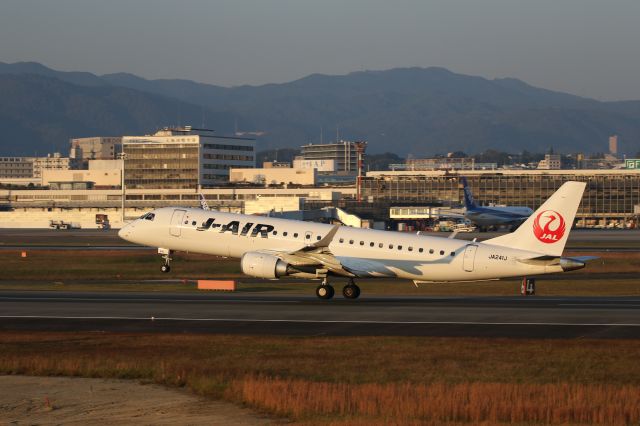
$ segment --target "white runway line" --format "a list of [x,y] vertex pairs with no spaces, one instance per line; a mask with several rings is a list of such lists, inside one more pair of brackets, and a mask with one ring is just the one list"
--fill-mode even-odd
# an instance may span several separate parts
[[387,321],[365,320],[317,320],[295,319],[257,319],[235,318],[190,318],[168,317],[132,317],[110,316],[0,316],[0,319],[56,319],[79,320],[120,320],[151,321],[216,322],[272,323],[303,323],[336,324],[361,324],[384,325],[492,325],[500,326],[503,325],[513,326],[511,325],[522,326],[530,325],[537,326],[591,326],[614,327],[640,327],[640,323],[572,323],[550,322],[483,322],[461,321]]

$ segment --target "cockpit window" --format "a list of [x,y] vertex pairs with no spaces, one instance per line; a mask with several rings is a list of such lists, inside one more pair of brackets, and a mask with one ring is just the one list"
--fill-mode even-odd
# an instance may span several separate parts
[[153,213],[149,213],[142,217],[146,220],[153,221],[155,217],[155,214]]

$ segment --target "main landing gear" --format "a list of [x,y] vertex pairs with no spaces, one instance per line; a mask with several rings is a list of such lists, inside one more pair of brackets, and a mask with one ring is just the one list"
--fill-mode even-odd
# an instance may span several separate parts
[[[323,283],[316,288],[316,294],[318,298],[326,300],[333,298],[335,291],[333,287],[329,284],[326,278],[321,282]],[[344,286],[343,291],[343,296],[348,299],[354,299],[358,298],[361,292],[359,287],[354,283],[353,279],[350,279],[348,284]]]
[[167,249],[158,248],[158,253],[161,254],[164,261],[163,265],[161,267],[161,272],[166,273],[170,272],[171,268],[170,263],[172,259],[170,256],[171,255],[171,251]]
[[354,283],[353,279],[350,279],[348,284],[344,286],[343,291],[343,296],[348,299],[355,299],[359,297],[360,293],[361,292],[359,287]]

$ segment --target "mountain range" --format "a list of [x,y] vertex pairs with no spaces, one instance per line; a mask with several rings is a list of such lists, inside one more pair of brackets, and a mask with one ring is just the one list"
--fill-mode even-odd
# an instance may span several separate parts
[[605,152],[609,135],[618,134],[622,151],[633,155],[640,150],[640,101],[604,102],[531,86],[517,79],[490,79],[453,73],[443,68],[399,68],[383,71],[363,71],[337,76],[315,74],[289,83],[252,86],[224,87],[178,79],[146,79],[127,73],[96,75],[91,73],[56,71],[36,62],[0,63],[0,144],[3,155],[30,155],[58,150],[66,153],[70,137],[148,134],[161,127],[182,124],[212,128],[222,135],[236,131],[258,133],[258,149],[294,148],[304,144],[337,139],[367,140],[371,154],[389,151],[401,155],[423,156],[456,151],[476,153],[489,149],[542,152],[552,147],[556,152]]

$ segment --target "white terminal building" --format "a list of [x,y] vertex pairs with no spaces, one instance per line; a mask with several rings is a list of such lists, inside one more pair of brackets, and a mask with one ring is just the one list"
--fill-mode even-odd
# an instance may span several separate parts
[[229,181],[229,169],[255,168],[255,139],[214,135],[213,130],[192,128],[191,126],[174,128],[165,128],[152,135],[140,136],[122,136],[122,143],[124,158],[124,180],[127,189],[148,189],[152,188],[175,189],[192,189],[212,187]]

